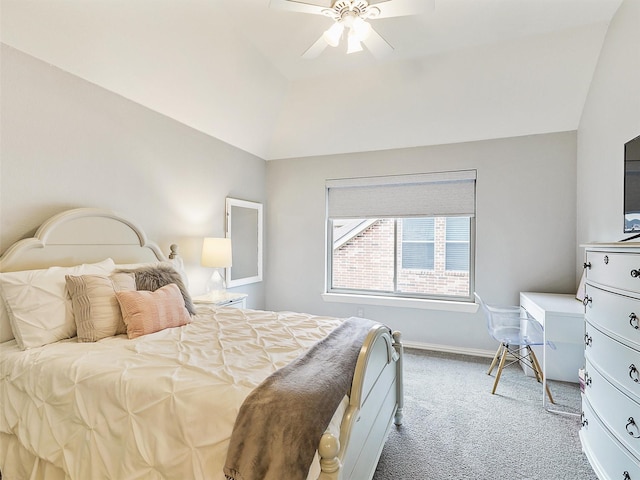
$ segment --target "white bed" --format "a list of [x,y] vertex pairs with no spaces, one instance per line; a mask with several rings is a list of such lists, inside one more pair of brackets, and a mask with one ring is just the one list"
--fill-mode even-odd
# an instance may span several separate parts
[[[235,418],[245,397],[270,374],[289,363],[337,327],[343,320],[297,313],[215,308],[200,305],[190,323],[131,339],[122,334],[107,337],[95,342],[80,342],[74,337],[23,350],[7,329],[7,312],[0,312],[0,368],[0,470],[4,479],[143,479],[162,478],[225,479],[222,470]],[[398,333],[391,334],[387,328],[379,324],[369,331],[359,353],[349,396],[344,398],[318,445],[318,453],[307,478],[326,480],[371,479],[391,424],[402,422],[402,347]],[[68,268],[84,264],[104,265],[106,258],[119,265],[164,261],[165,257],[136,224],[113,212],[94,209],[74,209],[52,217],[40,227],[33,238],[18,241],[0,257],[0,272],[22,272],[56,266]]]

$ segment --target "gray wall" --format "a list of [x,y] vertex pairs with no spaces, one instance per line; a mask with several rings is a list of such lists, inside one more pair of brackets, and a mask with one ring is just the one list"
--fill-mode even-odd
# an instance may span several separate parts
[[[601,242],[613,242],[629,236],[623,233],[623,173],[624,143],[640,134],[640,27],[640,2],[636,0],[625,0],[611,22],[602,50],[583,112],[578,133],[578,183],[577,187],[578,205],[577,237],[580,244],[596,241]],[[580,271],[585,250],[577,248],[578,267]]]
[[476,290],[490,303],[517,304],[519,291],[575,293],[576,171],[576,132],[561,133],[447,145],[300,159],[271,161],[267,163],[268,226],[267,308],[277,310],[300,310],[320,314],[343,316],[356,315],[360,307],[366,317],[387,322],[392,328],[402,330],[405,340],[411,343],[448,346],[460,350],[492,350],[496,344],[487,336],[483,315],[431,310],[351,304],[325,303],[320,296],[324,289],[325,267],[325,179],[335,178],[430,172],[477,168],[477,199]]
[[[92,207],[112,209],[136,221],[166,253],[171,242],[179,244],[194,293],[201,293],[210,270],[199,266],[200,250],[204,236],[224,236],[224,212],[226,196],[261,202],[265,202],[265,162],[261,159],[183,125],[9,47],[3,45],[1,81],[2,101],[0,114],[2,118],[0,180],[0,252],[18,239],[33,234],[39,224],[52,215],[69,208]],[[248,305],[256,307],[264,307],[264,285],[260,283],[244,286],[241,290],[250,294]]]

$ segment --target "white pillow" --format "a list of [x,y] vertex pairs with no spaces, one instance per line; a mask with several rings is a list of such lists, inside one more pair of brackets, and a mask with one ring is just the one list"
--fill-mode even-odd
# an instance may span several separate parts
[[140,268],[151,266],[157,266],[163,264],[169,264],[169,262],[156,261],[154,262],[135,263],[125,264],[115,264],[115,270],[134,270]]
[[2,302],[0,297],[0,343],[8,341],[14,338],[8,313],[3,301]]
[[183,266],[180,262],[172,260],[167,260],[165,261],[161,261],[141,263],[129,264],[116,264],[116,270],[135,270],[139,268],[149,267],[153,267],[161,265],[166,265],[170,266],[176,270],[180,275],[182,279],[184,285],[187,290],[189,287],[189,281]]
[[108,259],[95,264],[85,264],[72,267],[52,267],[47,269],[0,273],[0,289],[8,314],[14,336],[19,347],[25,349],[44,345],[75,336],[76,328],[71,302],[66,290],[65,275],[110,274],[115,268],[114,260]]

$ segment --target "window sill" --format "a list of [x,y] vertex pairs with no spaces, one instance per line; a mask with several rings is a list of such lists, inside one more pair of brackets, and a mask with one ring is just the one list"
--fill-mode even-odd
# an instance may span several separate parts
[[449,311],[468,313],[475,313],[479,307],[476,303],[470,302],[449,301],[425,299],[365,295],[349,294],[324,293],[321,298],[326,302],[339,303],[346,303],[385,306],[421,309]]

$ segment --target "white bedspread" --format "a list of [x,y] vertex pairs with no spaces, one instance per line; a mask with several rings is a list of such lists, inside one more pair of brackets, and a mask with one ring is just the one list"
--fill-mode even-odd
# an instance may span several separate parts
[[166,330],[132,340],[122,336],[108,338],[96,343],[79,343],[72,339],[23,352],[11,341],[0,345],[0,432],[14,435],[27,450],[61,469],[72,479],[223,479],[222,469],[233,424],[241,403],[251,390],[272,372],[285,365],[326,335],[340,323],[339,319],[301,314],[201,307],[190,326]]

